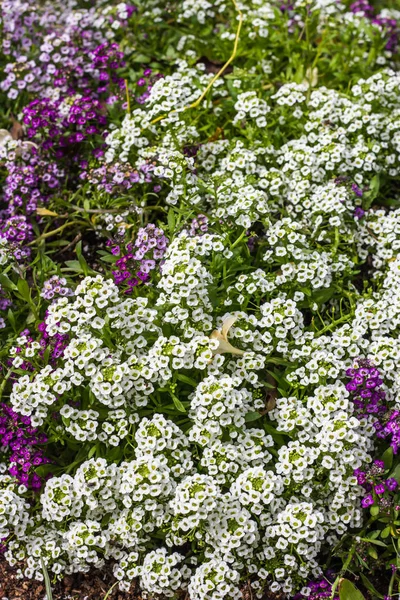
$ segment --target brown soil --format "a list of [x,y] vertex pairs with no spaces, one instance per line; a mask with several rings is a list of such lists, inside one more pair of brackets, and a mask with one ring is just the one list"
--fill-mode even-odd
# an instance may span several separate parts
[[[96,571],[86,574],[77,574],[70,576],[66,576],[62,581],[52,585],[52,590],[53,600],[103,600],[109,590],[115,581],[109,573]],[[44,600],[46,594],[44,582],[40,582],[33,580],[21,580],[16,577],[15,572],[12,568],[8,566],[4,559],[0,558],[0,600]],[[121,593],[116,585],[107,598],[107,600],[141,600],[140,594],[134,592],[128,593]]]
[[[115,581],[108,571],[93,571],[87,574],[76,574],[64,577],[62,581],[52,585],[52,592],[53,600],[103,600]],[[33,580],[21,580],[16,577],[15,572],[6,562],[4,558],[0,557],[0,600],[43,600],[47,597],[44,583]],[[120,592],[116,585],[109,594],[106,600],[142,600],[138,589],[128,593]],[[248,586],[244,585],[242,589],[243,600],[254,600],[254,596],[249,590]],[[262,600],[284,600],[280,595],[267,593]],[[187,594],[182,593],[182,600],[188,600]]]

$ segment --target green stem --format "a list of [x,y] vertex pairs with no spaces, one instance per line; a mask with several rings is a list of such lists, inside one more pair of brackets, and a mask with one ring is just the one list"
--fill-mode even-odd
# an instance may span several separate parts
[[246,230],[245,228],[237,240],[231,245],[230,250],[233,250],[243,239],[246,235]]
[[339,574],[336,578],[334,583],[332,587],[331,600],[333,600],[337,588],[340,580],[347,570],[353,558],[354,554],[356,550],[356,544],[354,543],[351,548],[347,558],[340,573]]

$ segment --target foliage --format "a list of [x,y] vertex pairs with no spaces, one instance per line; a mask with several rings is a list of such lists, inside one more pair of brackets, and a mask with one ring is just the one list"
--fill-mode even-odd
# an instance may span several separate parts
[[[259,598],[267,590],[291,598],[387,598],[399,593],[400,469],[399,335],[400,319],[400,86],[398,32],[400,7],[319,0],[308,2],[183,0],[179,3],[143,0],[134,5],[104,1],[46,2],[3,0],[2,12],[0,176],[3,190],[0,217],[1,400],[0,531],[6,559],[25,577],[44,579],[48,596],[52,578],[109,565],[121,590],[128,590],[136,577],[145,595],[175,597],[184,589],[192,600],[237,599],[244,584]],[[388,573],[384,589],[377,583],[382,572]]]

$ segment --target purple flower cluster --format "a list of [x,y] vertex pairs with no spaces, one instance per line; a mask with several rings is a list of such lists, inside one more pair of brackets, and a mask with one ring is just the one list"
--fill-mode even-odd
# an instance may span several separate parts
[[104,105],[98,100],[89,96],[75,97],[70,102],[58,100],[53,102],[48,98],[36,99],[23,109],[24,123],[27,127],[27,136],[41,144],[42,149],[46,150],[51,148],[55,149],[55,156],[59,159],[64,157],[69,150],[79,151],[79,144],[97,134],[102,133],[107,123],[107,119],[104,113]]
[[387,495],[396,491],[398,487],[397,481],[393,478],[383,479],[385,468],[383,461],[379,460],[375,460],[372,466],[367,470],[355,469],[354,474],[357,479],[358,484],[362,486],[368,494],[362,499],[361,504],[364,509],[375,504],[380,505],[384,508],[389,507]]
[[379,372],[368,360],[358,360],[359,366],[347,370],[346,375],[352,379],[346,385],[346,389],[353,394],[353,402],[358,411],[362,415],[375,414],[378,418],[374,425],[378,439],[390,438],[390,445],[393,449],[394,454],[398,453],[400,446],[400,411],[390,409],[386,402],[386,394],[384,390],[379,388],[383,385],[383,381],[380,377]]
[[42,482],[41,478],[34,471],[36,467],[50,462],[44,455],[42,450],[36,446],[47,443],[46,436],[33,427],[29,417],[19,415],[3,402],[0,406],[0,444],[2,451],[9,454],[9,463],[10,461],[9,473],[18,480],[18,482],[33,489],[41,488]]
[[393,52],[396,50],[399,42],[399,28],[396,19],[387,18],[379,15],[375,15],[375,8],[366,0],[357,0],[350,5],[350,11],[355,14],[359,14],[368,19],[374,24],[378,26],[385,32],[386,42],[386,50]]
[[0,237],[6,239],[15,258],[18,262],[22,262],[29,258],[31,254],[30,248],[24,245],[33,239],[33,229],[31,224],[27,220],[25,216],[19,215],[21,216],[13,216],[0,219]]
[[47,300],[52,300],[57,299],[57,296],[61,297],[74,295],[72,289],[67,286],[67,282],[65,278],[54,275],[48,280],[44,282],[43,287],[40,293],[41,297]]
[[197,217],[192,220],[190,228],[190,235],[194,236],[199,234],[206,233],[208,230],[208,218],[207,216],[203,214],[198,214]]
[[393,410],[386,413],[384,418],[373,424],[376,430],[376,434],[378,438],[390,438],[390,445],[393,449],[394,454],[398,453],[400,446],[400,410]]
[[385,392],[381,388],[383,381],[380,377],[378,369],[371,364],[369,360],[365,359],[359,359],[357,365],[347,370],[345,375],[351,379],[346,385],[346,389],[352,394],[352,400],[359,414],[362,415],[374,414],[379,415],[386,411],[386,406],[384,403],[386,396]]
[[146,68],[143,73],[143,75],[137,82],[137,86],[141,88],[145,88],[144,92],[138,96],[135,97],[136,102],[140,104],[144,104],[149,97],[152,88],[155,82],[164,76],[159,73],[153,74],[152,69],[150,68]]
[[[151,172],[154,168],[153,164],[147,163],[143,164],[138,171],[134,169],[127,163],[116,162],[112,164],[103,164],[99,167],[82,171],[80,178],[88,181],[94,185],[100,190],[109,193],[121,192],[130,189],[136,183],[151,182]],[[81,163],[82,168],[87,167],[87,163]]]
[[[52,336],[48,335],[47,329],[46,320],[38,325],[38,329],[42,334],[41,338],[39,342],[41,346],[41,351],[40,349],[39,354],[42,358],[49,347],[50,349],[49,357],[48,359],[50,364],[55,364],[58,358],[62,357],[68,344],[69,338],[68,334],[60,334],[58,333]],[[47,317],[47,311],[46,314]]]
[[7,92],[9,99],[16,99],[22,92],[37,93],[45,96],[56,87],[69,96],[72,90],[86,94],[91,89],[97,94],[102,93],[109,83],[120,84],[119,79],[109,73],[122,65],[121,57],[114,43],[110,43],[108,36],[126,24],[127,20],[135,11],[135,7],[126,5],[123,10],[115,8],[108,12],[107,16],[102,16],[98,8],[94,6],[78,12],[74,3],[44,2],[39,5],[33,0],[5,0],[2,4],[3,42],[3,52],[10,57],[10,61],[5,67],[6,78],[0,83],[0,89]]
[[60,188],[64,180],[64,172],[55,162],[41,159],[36,150],[32,148],[29,153],[24,153],[24,157],[6,163],[7,175],[3,189],[4,193],[3,199],[7,204],[7,212],[11,215],[18,213],[21,210],[25,214],[33,214],[36,210],[38,205],[46,203],[55,191]]
[[116,70],[124,66],[123,53],[119,49],[118,44],[114,43],[104,43],[95,48],[91,54],[90,52],[90,57],[92,60],[91,66],[95,71],[92,75],[93,77],[97,77],[100,84],[96,91],[99,95],[108,91],[110,83],[114,83],[121,90],[124,86],[124,80],[116,75]]
[[[332,595],[332,584],[328,580],[324,579],[320,579],[320,580],[308,582],[306,587],[309,587],[311,591],[310,595],[305,596],[300,593],[294,596],[293,600],[302,600],[306,598],[309,600],[317,600],[330,599]],[[332,600],[339,600],[339,596],[335,594]]]
[[3,289],[1,285],[0,286],[0,311],[2,311],[7,310],[12,303],[11,301],[7,296],[6,290]]
[[[115,283],[119,285],[125,284],[127,287],[126,293],[132,293],[133,289],[141,283],[147,283],[150,279],[150,273],[157,267],[157,262],[161,261],[164,255],[168,244],[168,240],[164,234],[163,230],[157,227],[153,224],[149,224],[144,228],[139,229],[135,242],[126,244],[126,253],[117,260],[115,264],[118,270],[112,271]],[[114,244],[111,241],[107,243],[111,248],[111,253],[117,256],[121,254],[121,246]]]

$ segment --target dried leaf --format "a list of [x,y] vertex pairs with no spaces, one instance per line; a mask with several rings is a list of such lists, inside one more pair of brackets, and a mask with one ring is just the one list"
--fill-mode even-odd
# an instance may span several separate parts
[[38,215],[43,216],[53,216],[58,217],[59,215],[55,212],[54,212],[42,207],[38,207],[36,211]]
[[11,140],[12,138],[11,134],[5,129],[0,129],[0,145],[4,145],[7,141],[7,140]]
[[237,355],[243,355],[244,351],[233,346],[232,346],[228,340],[228,334],[230,329],[233,324],[237,319],[237,316],[231,316],[224,320],[221,331],[219,330],[214,330],[209,338],[218,340],[219,346],[213,352],[214,356],[216,354],[229,353]]
[[12,126],[10,130],[10,134],[12,138],[12,139],[17,140],[21,139],[23,137],[24,133],[23,127],[16,119],[12,117]]

